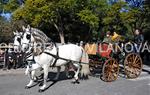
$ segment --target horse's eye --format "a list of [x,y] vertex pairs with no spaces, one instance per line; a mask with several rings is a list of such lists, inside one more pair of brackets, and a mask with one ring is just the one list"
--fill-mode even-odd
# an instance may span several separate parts
[[28,39],[32,38],[31,37],[31,35],[27,34],[26,37]]
[[21,38],[17,38],[17,40],[20,44],[21,41]]

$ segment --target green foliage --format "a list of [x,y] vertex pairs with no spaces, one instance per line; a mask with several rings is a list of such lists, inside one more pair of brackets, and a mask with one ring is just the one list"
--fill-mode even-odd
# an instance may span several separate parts
[[44,17],[45,16],[50,15],[47,13],[50,13],[46,10],[50,7],[47,7],[48,5],[46,1],[44,0],[33,0],[35,1],[31,0],[26,0],[26,2],[23,6],[18,8],[17,10],[13,12],[13,19],[16,20],[24,19],[25,20],[29,23],[30,23],[34,26],[37,27],[42,21]]
[[[13,16],[12,22],[19,23],[19,25],[23,24],[25,23],[20,22],[20,20],[35,27],[39,28],[45,31],[49,31],[51,32],[46,32],[47,34],[54,35],[58,36],[58,34],[63,36],[71,40],[72,39],[79,40],[96,39],[104,32],[108,30],[112,30],[124,35],[128,36],[132,36],[135,29],[136,28],[140,28],[144,30],[142,31],[149,31],[150,19],[149,20],[150,14],[150,8],[149,3],[144,3],[143,8],[133,7],[129,6],[127,3],[122,0],[117,0],[119,1],[112,4],[108,4],[108,0],[25,0],[25,2],[23,5],[19,5],[19,3],[15,0],[9,0],[9,2],[4,4],[0,1],[0,13],[2,10],[2,8],[10,12],[12,12]],[[19,29],[20,25],[14,28]],[[86,33],[87,37],[84,37]],[[148,2],[148,0],[144,1]],[[125,10],[127,11],[123,11],[123,9]]]
[[98,15],[92,12],[91,10],[85,9],[86,10],[81,10],[77,15],[80,17],[81,21],[86,22],[84,23],[90,24],[88,25],[92,28],[97,28],[99,24],[99,20]]
[[14,27],[11,27],[11,24],[7,22],[3,21],[0,21],[0,42],[5,42],[9,40],[11,40],[12,34],[12,28]]
[[5,4],[4,9],[9,12],[13,12],[14,11],[20,6],[18,1],[16,0],[9,0],[8,3]]
[[103,19],[103,24],[107,26],[111,25],[114,26],[115,29],[116,27],[117,26],[122,23],[121,20],[120,16],[121,12],[120,12],[122,8],[124,8],[126,3],[122,1],[118,2],[108,7],[107,6],[106,15]]

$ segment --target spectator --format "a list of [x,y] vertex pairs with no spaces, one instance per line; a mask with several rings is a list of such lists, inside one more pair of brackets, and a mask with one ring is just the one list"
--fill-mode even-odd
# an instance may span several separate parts
[[144,42],[144,37],[142,33],[139,29],[136,29],[135,32],[134,42],[138,45]]
[[141,45],[144,43],[144,37],[141,30],[140,29],[136,29],[135,32],[134,40],[135,44],[135,52],[140,53],[142,60],[144,60],[144,53],[140,52],[142,50],[138,51],[137,50],[140,46]]
[[144,37],[140,30],[138,29],[136,29],[134,33],[135,33],[134,40],[135,44],[135,51],[139,53],[141,51],[137,51],[136,49],[140,47],[140,46],[144,41]]

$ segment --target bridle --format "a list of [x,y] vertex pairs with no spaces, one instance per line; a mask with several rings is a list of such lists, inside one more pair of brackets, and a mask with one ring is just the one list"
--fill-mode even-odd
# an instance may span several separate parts
[[[30,41],[28,43],[24,43],[26,42],[22,43],[22,45],[30,45],[31,43],[31,37],[32,33],[27,33],[26,37],[27,36],[31,36],[26,38]],[[24,34],[23,33],[23,35],[24,35]],[[22,36],[22,38],[23,38],[23,37]]]
[[[20,35],[16,35],[17,40],[19,44],[13,44],[13,46],[18,46],[16,47],[21,48],[21,42],[22,36]],[[19,40],[18,41],[18,39],[19,39]]]
[[[25,32],[26,34],[27,35],[23,34],[24,36],[22,37],[26,37],[26,38],[28,41],[28,43],[22,43],[22,45],[30,45],[28,46],[29,52],[27,54],[25,59],[28,63],[29,68],[31,69],[32,68],[32,64],[35,64],[36,63],[34,57],[35,59],[34,51],[33,53],[34,49],[34,44],[37,42],[33,43],[35,42],[32,42],[32,38],[30,37],[32,37],[32,33],[31,30],[27,32]],[[53,49],[55,46],[56,48],[56,55],[51,54],[43,51],[42,53],[48,54],[49,55],[55,58],[55,60],[52,65],[52,68],[54,66],[59,58],[59,57],[58,53],[59,54],[58,50],[59,52],[57,45],[56,47],[56,43],[55,43],[51,40],[50,39],[48,44],[43,44],[45,45],[44,50],[48,50],[49,51]],[[31,59],[27,59],[30,58],[31,57]]]
[[[34,59],[35,56],[34,55],[32,50],[30,50],[30,48],[32,49],[33,48],[33,46],[31,47],[30,43],[31,44],[31,35],[33,34],[29,31],[30,33],[26,33],[26,37],[28,35],[30,36],[30,38],[27,38],[27,40],[29,40],[29,42],[27,43],[27,42],[23,42],[23,43],[21,43],[21,47],[22,45],[29,45],[28,47],[29,51],[26,51],[24,58],[25,59],[24,62],[25,62],[25,64],[27,64],[29,66],[29,73],[31,73],[32,64],[35,64],[35,60]],[[22,40],[24,36],[24,34],[23,35]],[[32,57],[31,59],[28,59],[29,58]],[[25,32],[24,33],[25,33]],[[30,76],[31,77],[31,76]],[[32,78],[31,78],[32,79]]]

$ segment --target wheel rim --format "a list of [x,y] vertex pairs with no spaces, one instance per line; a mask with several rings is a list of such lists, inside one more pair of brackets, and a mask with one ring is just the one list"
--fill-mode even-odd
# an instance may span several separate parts
[[117,79],[119,72],[119,65],[115,59],[108,59],[104,64],[103,69],[102,73],[103,71],[103,77],[102,77],[104,81],[108,82],[115,81]]
[[136,78],[141,74],[142,68],[142,61],[141,57],[137,54],[133,53],[130,54],[129,53],[125,59],[124,64],[124,69],[125,73],[127,76],[127,78],[132,78],[130,79],[135,78]]

